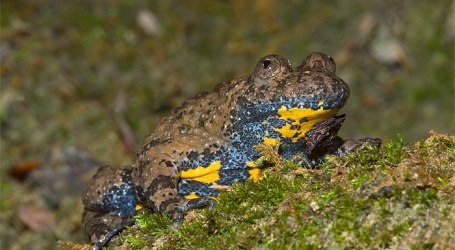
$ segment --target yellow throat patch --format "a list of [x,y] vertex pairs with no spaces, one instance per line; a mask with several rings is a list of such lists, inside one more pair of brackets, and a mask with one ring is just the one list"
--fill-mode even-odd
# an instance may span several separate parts
[[295,143],[301,138],[305,136],[305,134],[313,128],[315,124],[323,121],[333,116],[337,113],[337,109],[328,110],[324,110],[322,107],[323,102],[319,103],[320,108],[316,110],[309,108],[287,108],[283,106],[278,110],[278,114],[282,120],[292,120],[291,124],[287,123],[287,124],[280,128],[274,128],[274,130],[280,133],[283,137],[292,139],[290,140]]

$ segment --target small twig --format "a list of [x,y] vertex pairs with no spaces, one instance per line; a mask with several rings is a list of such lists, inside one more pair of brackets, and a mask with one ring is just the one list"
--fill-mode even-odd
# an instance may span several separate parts
[[124,109],[125,111],[127,97],[124,91],[120,91],[117,96],[115,101],[114,112],[114,119],[117,126],[119,135],[124,143],[128,150],[132,153],[136,152],[137,141],[132,130],[127,121],[124,114]]

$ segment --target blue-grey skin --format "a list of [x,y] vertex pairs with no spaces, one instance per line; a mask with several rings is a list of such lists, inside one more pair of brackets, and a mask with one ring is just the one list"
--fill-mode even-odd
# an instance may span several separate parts
[[[293,69],[288,59],[275,55],[269,55],[260,59],[252,75],[223,83],[210,93],[204,93],[186,101],[181,107],[174,109],[171,115],[162,119],[153,133],[148,136],[141,152],[138,153],[135,163],[131,166],[120,168],[102,167],[88,184],[83,197],[85,208],[83,218],[84,230],[94,249],[100,248],[127,225],[134,223],[133,216],[136,212],[136,205],[144,206],[154,212],[169,214],[176,226],[181,223],[184,211],[205,206],[212,206],[216,203],[211,197],[218,195],[219,190],[236,182],[242,182],[248,179],[258,179],[256,175],[263,166],[257,166],[253,164],[260,156],[254,146],[269,141],[279,141],[280,152],[286,159],[300,152],[306,162],[316,163],[325,154],[336,153],[343,141],[335,135],[344,120],[344,116],[336,116],[336,112],[345,104],[349,95],[349,88],[335,73],[335,64],[332,58],[322,53],[311,53],[301,65]],[[325,113],[323,119],[306,130],[300,130],[312,117],[304,117],[298,121],[286,118],[281,112],[294,109],[303,109],[311,115],[312,111]],[[217,169],[212,175],[207,175],[208,182],[194,176],[193,169]],[[284,135],[283,131],[286,126],[292,131],[298,131],[293,135]]]

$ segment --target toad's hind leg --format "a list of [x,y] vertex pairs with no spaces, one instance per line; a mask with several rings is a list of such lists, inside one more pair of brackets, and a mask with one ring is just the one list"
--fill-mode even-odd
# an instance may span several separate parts
[[88,183],[83,195],[83,202],[85,207],[82,220],[83,224],[83,230],[85,235],[92,245],[92,249],[99,249],[110,241],[112,237],[129,225],[133,225],[134,221],[135,207],[137,203],[136,192],[135,187],[132,182],[132,168],[116,168],[107,166],[99,168],[97,173]]
[[139,196],[144,197],[144,199],[147,207],[151,208],[154,212],[168,214],[172,220],[174,227],[176,227],[183,222],[183,212],[193,209],[205,207],[213,207],[216,203],[216,201],[208,197],[202,197],[189,200],[179,195],[178,184],[180,176],[179,175],[177,163],[167,154],[158,153],[158,155],[154,155],[157,151],[162,152],[165,150],[157,150],[145,156],[149,160],[144,161],[140,161],[138,175],[134,178],[140,180],[139,185],[143,193]]

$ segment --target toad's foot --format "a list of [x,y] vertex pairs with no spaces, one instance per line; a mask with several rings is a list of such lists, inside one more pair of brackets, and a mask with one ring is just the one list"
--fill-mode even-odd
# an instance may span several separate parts
[[353,152],[357,150],[363,145],[368,144],[374,147],[378,147],[381,145],[382,141],[380,138],[374,138],[366,137],[356,140],[349,139],[345,141],[344,141],[339,150],[342,154],[345,153]]
[[102,213],[90,211],[86,209],[84,212],[83,217],[84,233],[91,243],[91,250],[97,250],[108,244],[111,240],[116,235],[127,227],[133,225],[135,221],[133,215],[125,216],[120,216],[110,213]]

